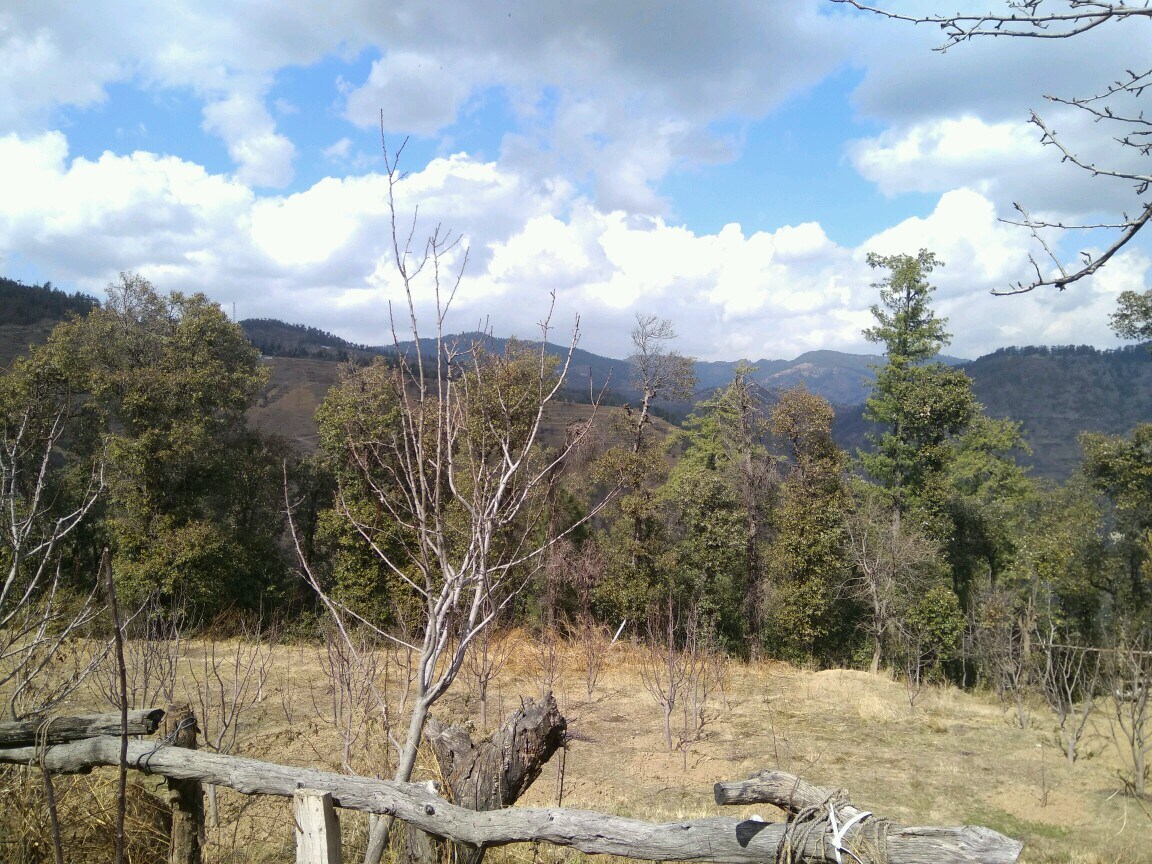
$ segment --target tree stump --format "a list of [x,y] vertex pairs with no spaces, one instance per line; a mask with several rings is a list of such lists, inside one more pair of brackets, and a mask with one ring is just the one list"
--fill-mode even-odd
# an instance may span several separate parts
[[[170,779],[166,780],[171,808],[172,824],[168,864],[202,864],[202,839],[204,832],[204,796],[202,782],[198,779]],[[188,703],[169,705],[159,732],[167,745],[197,750],[197,729],[196,718]]]
[[[440,793],[459,806],[478,811],[497,810],[514,804],[539,776],[543,766],[566,741],[567,725],[550,693],[541,704],[529,699],[496,732],[474,745],[468,732],[459,726],[443,727],[433,718],[429,718],[425,731],[425,741],[431,746],[447,788],[442,788]],[[439,841],[405,824],[400,864],[429,864],[437,860]],[[459,844],[450,844],[451,862],[458,864],[481,864],[485,850]]]

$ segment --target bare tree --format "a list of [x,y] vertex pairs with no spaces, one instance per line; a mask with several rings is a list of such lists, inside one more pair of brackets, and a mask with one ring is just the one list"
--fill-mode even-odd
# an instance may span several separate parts
[[935,543],[911,531],[900,520],[892,518],[891,512],[871,502],[865,501],[845,521],[849,554],[854,571],[841,588],[846,594],[862,602],[870,615],[864,626],[873,640],[872,673],[878,671],[885,650],[896,635],[908,597],[914,595],[923,570],[935,560],[938,551]]
[[641,675],[644,685],[662,710],[665,742],[670,752],[674,747],[671,718],[677,706],[685,696],[691,677],[691,658],[681,650],[682,613],[670,591],[663,601],[652,606],[647,624],[645,645],[641,666]]
[[1016,718],[1021,728],[1028,728],[1031,717],[1032,700],[1039,677],[1043,674],[1033,648],[1033,639],[1039,617],[1036,592],[1038,587],[1033,583],[1030,591],[1022,595],[1001,587],[991,588],[981,593],[977,603],[978,619],[973,628],[974,654],[982,669],[990,678],[1003,710],[1007,712],[1011,704],[1016,710]]
[[1097,705],[1095,697],[1101,674],[1100,651],[1089,647],[1061,644],[1055,628],[1050,628],[1037,634],[1038,647],[1044,654],[1044,663],[1040,678],[1042,693],[1056,715],[1058,740],[1066,759],[1071,765],[1079,756],[1079,745]]
[[1110,718],[1113,740],[1128,771],[1125,783],[1136,797],[1145,795],[1152,767],[1149,760],[1152,755],[1152,629],[1146,628],[1133,634],[1121,633],[1114,648],[1104,653],[1105,679],[1111,690],[1112,712]]
[[[275,628],[268,630],[258,615],[254,620],[241,619],[239,637],[225,645],[213,634],[209,634],[199,664],[190,664],[191,687],[185,679],[185,690],[189,705],[196,707],[195,713],[205,744],[215,752],[228,754],[235,751],[239,738],[242,720],[252,707],[264,702],[266,685],[271,673],[276,634]],[[209,784],[206,791],[208,804],[207,823],[215,829],[220,823],[216,786]]]
[[[342,486],[337,492],[337,509],[370,548],[386,571],[411,593],[422,610],[422,621],[411,647],[417,659],[406,731],[396,737],[395,780],[410,780],[428,714],[456,679],[473,642],[527,583],[555,536],[541,530],[547,518],[542,503],[566,456],[580,445],[581,435],[572,436],[557,452],[546,453],[538,443],[545,412],[562,387],[579,334],[574,325],[567,355],[557,361],[546,349],[549,317],[541,323],[541,342],[494,355],[483,341],[454,339],[445,332],[446,318],[468,258],[456,236],[436,226],[421,245],[415,215],[405,228],[398,214],[395,194],[402,179],[394,156],[385,151],[393,260],[402,289],[411,343],[402,343],[397,331],[397,310],[392,309],[394,364],[374,377],[390,405],[389,428],[380,434],[378,418],[351,417],[345,421],[347,455],[376,512],[394,528],[386,539]],[[339,604],[304,561],[303,572],[334,619],[342,638],[351,646],[353,622],[370,627],[384,638],[397,638]],[[383,854],[392,820],[383,817],[373,824],[365,861],[375,864]],[[416,313],[420,296],[433,299],[432,335],[422,337]]]
[[647,431],[651,425],[653,402],[657,400],[681,401],[690,398],[696,382],[693,359],[668,348],[669,344],[677,338],[672,322],[654,315],[636,313],[637,323],[631,333],[634,352],[630,360],[632,371],[631,385],[640,393],[641,400],[638,412],[631,415],[632,453],[640,453],[644,448]]
[[[713,623],[702,614],[698,603],[684,610],[670,591],[664,599],[650,608],[640,672],[644,685],[662,710],[666,747],[681,750],[686,769],[688,748],[703,737],[705,726],[714,718],[710,708],[715,691],[723,688],[727,669],[726,660]],[[679,706],[682,716],[682,724],[673,735],[672,717]]]
[[123,694],[121,690],[119,657],[105,657],[97,673],[97,683],[102,697],[113,707],[135,709],[175,703],[177,686],[184,676],[181,668],[187,658],[187,631],[195,629],[187,626],[186,605],[182,599],[174,599],[167,609],[158,594],[151,594],[121,625],[124,641],[123,652],[125,680]]
[[[515,646],[514,641],[498,632],[501,624],[499,618],[494,618],[486,628],[474,639],[466,656],[467,671],[475,683],[479,706],[479,729],[486,731],[488,727],[489,692],[491,683],[512,656]],[[494,598],[490,598],[487,602],[492,603]]]
[[14,720],[44,712],[65,699],[94,666],[99,657],[76,660],[64,675],[57,673],[50,682],[45,674],[51,663],[55,674],[64,669],[62,649],[98,611],[95,579],[89,597],[71,605],[63,598],[61,554],[66,540],[86,518],[104,488],[103,455],[77,467],[74,491],[70,494],[57,468],[63,444],[78,404],[64,373],[42,357],[18,361],[0,379],[0,616],[0,690],[7,690],[7,712]]
[[[1145,115],[1138,102],[1152,82],[1152,68],[1124,71],[1097,92],[1079,96],[1045,95],[1049,102],[1078,109],[1110,131],[1110,137],[1123,150],[1109,167],[1083,156],[1079,146],[1066,140],[1035,110],[1029,121],[1040,130],[1042,144],[1053,146],[1064,160],[1096,177],[1113,178],[1133,184],[1137,207],[1108,222],[1096,224],[1070,224],[1033,218],[1023,204],[1014,204],[1021,218],[1005,221],[1028,229],[1050,260],[1057,274],[1048,276],[1034,257],[1030,256],[1034,276],[995,294],[1019,294],[1045,286],[1065,287],[1097,272],[1138,234],[1152,218],[1152,201],[1139,200],[1149,191],[1152,174],[1128,167],[1126,156],[1152,154],[1152,118]],[[1107,24],[1152,18],[1152,5],[1094,0],[1063,0],[1053,3],[1042,0],[1007,0],[1004,11],[967,14],[934,14],[922,16],[897,13],[856,0],[831,0],[898,21],[937,25],[946,37],[937,50],[943,52],[962,43],[981,38],[1070,39]],[[1079,230],[1109,230],[1116,236],[1099,256],[1082,251],[1076,264],[1061,259],[1042,235],[1052,230],[1059,232]]]

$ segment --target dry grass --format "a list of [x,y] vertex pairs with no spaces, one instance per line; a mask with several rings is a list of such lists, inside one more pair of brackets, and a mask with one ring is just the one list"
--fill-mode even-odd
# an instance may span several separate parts
[[[1031,730],[1021,730],[991,697],[945,688],[924,690],[911,708],[902,683],[856,671],[805,672],[777,663],[731,664],[702,738],[671,754],[664,748],[661,713],[641,682],[641,652],[635,645],[616,644],[591,699],[587,698],[579,647],[566,644],[554,692],[575,736],[561,770],[554,759],[523,802],[527,805],[554,805],[563,785],[563,804],[657,821],[719,813],[710,790],[716,781],[740,779],[763,767],[790,771],[818,784],[848,788],[855,803],[908,824],[983,824],[1026,841],[1023,862],[1152,862],[1152,805],[1119,795],[1119,764],[1102,725],[1086,744],[1096,756],[1068,766],[1053,743],[1049,715],[1037,709]],[[236,751],[254,758],[340,770],[342,743],[331,722],[331,682],[321,671],[316,645],[278,646],[261,700],[245,706]],[[286,802],[220,791],[220,827],[209,831],[208,861],[293,861],[291,820]],[[489,717],[494,724],[520,705],[521,696],[539,696],[542,679],[526,634],[505,636],[520,642],[490,689]],[[2,819],[10,832],[18,810],[29,835],[44,829],[36,815],[40,779],[33,771],[25,780],[13,775],[1,780],[5,800],[25,802]],[[387,773],[382,718],[362,705],[364,725],[353,763],[361,773]],[[62,809],[70,820],[81,820],[107,781],[99,776],[59,781]],[[471,682],[462,678],[436,712],[441,719],[475,724],[479,707]],[[493,854],[493,861],[572,860],[568,851],[509,848]],[[365,836],[362,817],[343,813],[346,859],[354,861]],[[181,674],[176,692],[195,686],[190,673],[207,648],[195,642],[186,648],[187,674]],[[87,707],[98,708],[96,695],[89,694]],[[753,809],[725,808],[730,816]],[[151,860],[143,849],[133,860]]]

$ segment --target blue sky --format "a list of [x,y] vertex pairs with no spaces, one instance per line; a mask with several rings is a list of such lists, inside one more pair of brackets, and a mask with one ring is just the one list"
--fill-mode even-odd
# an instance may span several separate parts
[[[318,326],[361,343],[389,340],[389,304],[406,302],[392,255],[380,123],[390,147],[407,140],[395,195],[404,223],[418,210],[421,236],[437,225],[460,235],[469,252],[447,327],[464,330],[486,320],[498,335],[532,336],[555,298],[551,322],[565,334],[579,314],[582,348],[625,357],[636,314],[659,314],[677,325],[679,350],[705,359],[788,358],[814,348],[874,352],[860,335],[876,297],[864,256],[932,249],[949,265],[936,274],[937,306],[955,337],[949,354],[973,357],[1007,344],[1117,344],[1106,323],[1119,291],[1152,286],[1148,241],[1135,243],[1098,276],[1066,290],[999,299],[990,294],[1030,275],[1029,257],[1042,251],[1027,233],[1003,223],[1016,200],[1053,222],[1095,221],[1136,206],[1131,185],[1094,181],[1040,145],[1028,111],[1042,111],[1081,152],[1129,165],[1086,119],[1042,96],[1094,93],[1126,68],[1147,66],[1145,21],[1099,29],[1078,40],[1055,42],[988,40],[933,52],[939,33],[854,12],[826,0],[587,3],[510,0],[501,3],[251,2],[95,0],[80,11],[64,0],[39,0],[0,10],[0,274],[97,294],[121,271],[139,271],[162,290],[203,291],[242,317],[274,317]],[[422,322],[433,316],[432,287],[426,279],[411,285]],[[1067,254],[1106,240],[1091,236],[1061,241]]]

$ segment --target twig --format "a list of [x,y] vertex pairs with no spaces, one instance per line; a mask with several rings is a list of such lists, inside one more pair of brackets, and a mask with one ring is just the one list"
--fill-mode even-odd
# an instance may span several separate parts
[[114,643],[119,673],[121,723],[119,768],[118,775],[115,844],[115,864],[124,864],[125,856],[125,833],[128,724],[127,675],[124,651],[123,635],[119,617],[118,605],[109,549],[105,547],[101,556],[100,569],[105,580],[109,601],[109,608],[114,630]]

